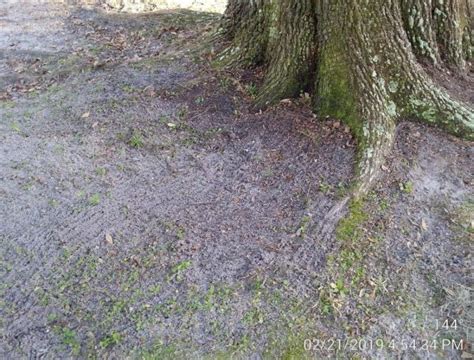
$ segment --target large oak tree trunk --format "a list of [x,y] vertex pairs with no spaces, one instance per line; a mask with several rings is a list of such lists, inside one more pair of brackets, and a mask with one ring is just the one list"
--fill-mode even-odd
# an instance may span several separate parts
[[474,136],[474,112],[470,106],[455,100],[434,84],[419,62],[428,62],[438,68],[447,67],[462,74],[468,72],[473,53],[473,0],[230,0],[222,25],[221,34],[229,44],[218,59],[226,66],[243,66],[264,65],[266,69],[265,79],[257,97],[256,105],[262,108],[284,98],[297,96],[301,91],[312,91],[314,109],[320,116],[329,116],[340,119],[350,126],[358,141],[358,155],[357,176],[354,189],[355,196],[363,195],[371,186],[383,161],[393,142],[396,121],[401,118],[415,118],[436,125],[457,136],[472,140]]

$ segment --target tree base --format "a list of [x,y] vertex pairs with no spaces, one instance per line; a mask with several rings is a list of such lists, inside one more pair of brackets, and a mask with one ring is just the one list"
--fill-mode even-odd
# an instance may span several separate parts
[[[256,98],[255,107],[262,109],[285,98],[298,96],[303,90],[313,93],[314,109],[317,114],[339,119],[350,127],[357,141],[357,161],[353,192],[354,198],[364,196],[372,186],[394,141],[396,124],[399,119],[416,119],[439,127],[456,136],[474,140],[474,113],[471,107],[453,99],[443,90],[436,86],[417,61],[421,58],[441,66],[444,60],[461,71],[465,70],[466,43],[464,27],[455,28],[456,21],[466,23],[466,7],[458,7],[442,19],[435,17],[424,25],[420,22],[423,13],[430,14],[431,5],[420,0],[387,1],[377,0],[362,3],[356,0],[340,1],[318,0],[286,0],[274,3],[268,0],[245,1],[231,0],[223,29],[232,44],[222,54],[221,63],[232,66],[236,64],[253,65],[264,64],[267,68],[264,82]],[[444,12],[458,0],[431,0],[434,10],[443,5]],[[440,38],[439,29],[440,25],[452,41],[448,44]]]

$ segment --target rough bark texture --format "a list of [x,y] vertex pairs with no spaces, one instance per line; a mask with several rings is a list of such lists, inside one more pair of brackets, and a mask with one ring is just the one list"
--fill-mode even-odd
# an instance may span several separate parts
[[265,80],[257,98],[257,106],[264,107],[286,97],[296,96],[301,90],[314,89],[314,109],[320,116],[329,116],[340,119],[350,126],[358,141],[358,156],[357,175],[354,190],[356,196],[365,194],[373,182],[382,163],[393,142],[396,122],[401,118],[414,118],[436,125],[457,136],[473,140],[474,136],[474,113],[470,106],[456,101],[435,85],[418,62],[427,61],[438,67],[447,66],[462,73],[467,71],[472,57],[472,18],[473,0],[374,0],[370,1],[350,0],[231,0],[224,17],[222,32],[230,44],[219,59],[225,64],[262,65],[267,67]]
[[436,33],[436,28],[433,24],[434,19],[432,15],[436,0],[401,0],[401,6],[404,26],[414,51],[418,58],[427,60],[438,66],[441,62],[440,55],[438,49]]
[[270,30],[269,21],[271,10],[271,4],[265,0],[256,0],[252,1],[230,1],[224,16],[222,31],[223,38],[232,40],[232,44],[222,53],[220,58],[225,65],[239,65],[248,66],[263,63],[268,42],[268,34]]
[[266,57],[268,61],[268,68],[264,84],[257,99],[257,106],[265,106],[266,102],[274,102],[286,97],[293,97],[298,95],[299,91],[311,85],[311,73],[315,66],[316,52],[316,27],[314,13],[314,5],[312,0],[292,0],[278,2],[273,5],[268,44]]

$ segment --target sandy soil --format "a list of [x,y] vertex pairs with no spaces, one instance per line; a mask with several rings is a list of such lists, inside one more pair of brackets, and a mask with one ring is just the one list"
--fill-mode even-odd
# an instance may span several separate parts
[[[254,86],[248,74],[222,72],[209,67],[213,46],[206,41],[218,19],[217,15],[178,10],[137,16],[33,2],[0,4],[0,356],[5,359],[108,358],[350,358],[457,359],[469,354],[473,326],[471,297],[473,184],[472,145],[421,125],[400,123],[397,143],[377,186],[364,202],[353,204],[345,220],[337,226],[327,214],[345,195],[352,176],[355,145],[348,130],[336,120],[314,118],[304,99],[281,105],[257,115],[250,111]],[[321,236],[329,223],[330,236]]]

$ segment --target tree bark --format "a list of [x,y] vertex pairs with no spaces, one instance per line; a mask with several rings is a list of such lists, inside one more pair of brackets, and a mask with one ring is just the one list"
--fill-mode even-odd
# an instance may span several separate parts
[[356,196],[364,195],[370,188],[394,140],[396,122],[400,119],[414,118],[441,127],[450,133],[470,140],[474,139],[474,114],[471,106],[455,100],[434,84],[419,62],[429,62],[438,67],[448,67],[462,74],[468,70],[472,56],[473,41],[472,30],[473,0],[373,0],[369,1],[351,0],[231,0],[223,20],[222,34],[230,44],[221,55],[220,61],[227,65],[264,65],[266,69],[265,79],[257,97],[256,106],[263,108],[284,98],[297,96],[301,91],[313,91],[313,108],[320,116],[328,116],[340,119],[350,126],[358,142],[358,158],[354,192]]

